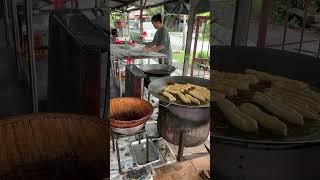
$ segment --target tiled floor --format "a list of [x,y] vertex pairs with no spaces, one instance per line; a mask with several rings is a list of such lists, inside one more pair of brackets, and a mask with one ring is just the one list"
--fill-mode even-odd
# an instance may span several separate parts
[[[190,148],[184,148],[184,162],[176,162],[172,164],[162,166],[154,169],[155,173],[153,178],[157,180],[163,179],[170,180],[200,180],[203,178],[199,175],[202,170],[210,169],[210,156],[204,145],[199,145],[201,146]],[[111,98],[119,97],[118,96],[119,89],[115,87],[117,86],[113,79],[110,86],[111,88]],[[151,119],[156,120],[158,111],[157,107],[158,105],[158,100],[151,95],[151,102],[155,108],[154,114],[153,114]],[[176,156],[178,153],[178,146],[168,143],[167,143],[173,152]],[[178,76],[182,74],[182,72],[179,68],[171,75]],[[206,140],[205,144],[210,148],[210,142]],[[145,89],[145,100],[147,100],[147,89]],[[130,160],[123,163],[130,166]],[[114,162],[112,167],[116,170],[117,166]],[[156,62],[151,60],[150,63],[152,64]],[[113,159],[116,158],[115,154]],[[131,159],[131,165],[133,162]]]
[[[190,148],[184,148],[184,162],[176,162],[172,164],[170,163],[166,165],[159,167],[154,168],[155,173],[153,178],[157,180],[164,179],[173,180],[202,180],[201,176],[199,175],[201,171],[206,169],[210,169],[210,156],[207,151],[204,145],[201,145],[196,147]],[[157,105],[158,107],[158,100],[151,95],[151,102],[155,108],[154,113],[151,118],[150,123],[151,121],[155,122],[157,118],[158,110]],[[116,153],[111,153],[113,163],[111,163],[112,171],[116,173],[118,168],[117,169],[116,157]],[[135,168],[134,163],[132,159],[128,158],[129,159],[123,159],[124,166],[128,168]],[[175,157],[178,153],[178,146],[168,143],[167,144],[170,147]],[[156,128],[154,129],[148,130],[148,134],[152,136],[156,136]],[[205,144],[210,148],[210,142],[206,140]],[[147,89],[144,98],[147,100]],[[116,175],[118,174],[113,174],[115,178],[120,177]],[[122,141],[118,144],[122,145],[124,144]],[[116,93],[112,94],[116,97]],[[151,135],[153,131],[153,135]],[[110,87],[114,88],[113,86]]]
[[202,178],[200,174],[202,170],[209,170],[210,168],[210,155],[182,162],[178,162],[167,166],[161,167],[155,170],[155,173],[154,180],[164,180],[162,179],[169,180],[202,180]]

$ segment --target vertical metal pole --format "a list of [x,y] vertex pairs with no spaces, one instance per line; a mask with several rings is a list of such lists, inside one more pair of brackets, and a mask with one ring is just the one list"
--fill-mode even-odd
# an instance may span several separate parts
[[143,0],[140,0],[140,36],[143,37]]
[[188,19],[188,27],[186,43],[185,53],[183,69],[183,76],[187,76],[188,74],[189,66],[190,54],[192,41],[193,31],[195,16],[195,14],[196,8],[199,2],[199,0],[191,0],[190,3],[190,7]]
[[27,16],[27,24],[28,42],[28,48],[29,54],[28,52],[29,57],[30,67],[30,72],[32,89],[33,101],[33,106],[34,112],[38,112],[38,102],[37,85],[36,70],[34,52],[34,41],[32,23],[32,1],[30,0],[25,0]]
[[260,21],[258,35],[257,47],[262,48],[264,48],[266,44],[267,31],[268,25],[268,21],[271,14],[272,8],[272,0],[264,0],[262,6]]
[[177,160],[180,162],[182,160],[184,148],[185,142],[185,140],[186,136],[185,138],[186,132],[184,131],[183,130],[180,134],[179,140],[179,144],[178,155]]
[[115,151],[115,139],[114,135],[115,137],[113,130],[111,130],[111,134],[112,142],[113,151]]
[[197,16],[196,21],[196,28],[195,37],[194,44],[193,55],[192,60],[191,71],[191,75],[189,76],[193,76],[193,73],[195,61],[197,49],[197,46],[199,34],[200,22],[201,21],[199,16],[198,18]]
[[118,59],[118,72],[119,86],[120,97],[122,97],[122,81],[121,66],[121,59]]
[[186,43],[187,28],[187,22],[186,24],[187,17],[185,14],[183,17],[183,36],[182,40],[183,38],[182,43],[182,50],[184,50],[186,45],[185,43]]
[[144,94],[145,90],[144,85],[144,78],[141,78],[141,99],[144,99]]
[[320,56],[320,40],[319,42],[318,49],[317,57],[319,60]]
[[149,161],[149,142],[148,144],[149,140],[147,133],[146,134],[146,163],[150,162]]
[[236,5],[234,17],[234,21],[233,30],[231,46],[246,46],[248,37],[250,22],[249,24],[251,14],[252,0],[237,0]]
[[308,9],[309,1],[310,0],[303,0],[305,1],[304,14],[303,22],[301,32],[299,46],[299,51],[297,52],[301,53],[302,45],[303,38],[304,36],[304,32],[307,20]]
[[116,152],[117,150],[116,154],[117,152],[118,167],[119,172],[122,173],[121,165],[120,156],[119,150],[120,152],[119,148],[118,137],[116,137]]
[[16,59],[17,67],[19,74],[21,71],[21,53],[20,42],[19,27],[17,13],[16,0],[12,0],[11,9],[12,7],[12,18],[14,34],[15,44],[15,49]]
[[7,0],[3,0],[4,16],[5,27],[6,37],[7,45],[8,47],[12,47],[11,36],[10,26],[9,23],[10,25],[9,21],[10,23],[9,19],[8,4]]
[[289,2],[288,4],[287,8],[288,7],[286,11],[285,23],[284,28],[282,43],[282,50],[284,50],[284,49],[286,38],[288,26],[289,16],[290,12],[289,11],[291,7]]

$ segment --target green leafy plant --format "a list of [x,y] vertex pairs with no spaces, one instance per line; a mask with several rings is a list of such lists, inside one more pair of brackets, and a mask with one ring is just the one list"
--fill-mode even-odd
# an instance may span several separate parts
[[300,20],[296,17],[294,17],[290,19],[288,23],[288,26],[289,28],[298,29],[300,24]]
[[[184,52],[174,52],[173,55],[173,59],[181,63],[185,62],[184,61],[184,57],[185,58]],[[192,64],[192,56],[193,58],[192,54],[193,54],[191,51],[190,56],[189,64]]]
[[272,11],[271,16],[273,23],[280,24],[282,24],[284,22],[285,16],[284,2],[281,0],[276,0],[272,2]]
[[164,6],[163,5],[161,6],[148,8],[146,9],[146,13],[148,16],[152,16],[158,14],[162,14],[163,16],[164,12]]
[[310,1],[308,8],[308,13],[312,14],[310,15],[315,15],[317,12],[319,8],[316,0],[311,0],[313,1]]
[[[310,0],[308,7],[308,13],[310,13],[312,15],[316,14],[319,8],[318,4],[318,0]],[[296,8],[303,9],[304,9],[306,4],[305,1],[306,0],[292,0],[292,6]]]
[[208,58],[209,55],[208,52],[204,51],[201,51],[197,53],[196,57],[201,58]]

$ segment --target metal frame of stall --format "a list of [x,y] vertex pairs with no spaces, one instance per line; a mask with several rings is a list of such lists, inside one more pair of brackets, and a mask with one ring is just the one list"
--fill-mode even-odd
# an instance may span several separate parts
[[[31,87],[32,90],[33,108],[34,113],[39,111],[38,102],[39,104],[38,89],[37,74],[35,58],[34,35],[33,19],[34,13],[33,5],[31,0],[25,0],[21,3],[16,0],[0,0],[4,5],[5,14],[6,36],[8,38],[12,36],[14,40],[14,44],[10,44],[8,45],[13,46],[15,51],[17,64],[17,71],[22,74],[25,75],[26,79]],[[21,19],[19,22],[19,13],[17,4],[24,7],[26,16],[27,43],[27,54],[28,64],[24,64],[22,61],[22,48],[21,25]],[[95,8],[81,8],[81,10],[89,10],[93,11],[97,9],[99,10],[100,6],[96,1]],[[50,9],[40,9],[36,11],[42,13],[47,13],[51,11]],[[77,8],[78,4],[71,0],[71,8]],[[50,3],[56,7],[55,0]],[[11,10],[11,14],[9,14],[9,10]],[[6,40],[10,43],[10,39]],[[9,25],[12,23],[12,26]],[[108,103],[105,104],[108,106]]]
[[[285,20],[283,30],[282,40],[280,44],[266,45],[267,32],[268,28],[268,21],[272,11],[272,0],[264,0],[262,4],[261,10],[260,15],[261,13],[260,19],[257,42],[256,46],[259,48],[275,47],[280,46],[283,51],[286,45],[293,45],[297,44],[300,46],[297,50],[299,54],[302,52],[306,52],[314,54],[318,58],[320,58],[320,40],[315,40],[304,41],[305,30],[307,22],[308,14],[308,6],[311,0],[304,0],[304,5],[302,22],[302,26],[300,29],[300,37],[299,42],[286,43],[286,40],[288,28],[289,17],[292,13],[290,10],[292,9],[291,5],[289,1],[287,3]],[[247,38],[249,30],[250,13],[251,13],[252,0],[240,0],[242,1],[237,1],[235,9],[234,21],[232,39],[233,40],[231,44],[233,46],[247,46]],[[314,42],[319,41],[319,47],[317,52],[310,52],[302,49],[302,45],[305,43]]]
[[[23,70],[21,60],[21,53],[20,40],[18,19],[16,2],[18,1],[14,0],[9,1],[7,0],[2,0],[4,7],[5,18],[6,32],[7,39],[9,46],[13,46],[15,51],[16,57],[17,67],[17,71],[19,74]],[[28,54],[30,73],[30,83],[32,91],[33,105],[33,110],[34,112],[38,112],[38,102],[37,81],[36,76],[35,63],[33,31],[32,23],[33,18],[32,15],[32,1],[26,0],[24,2],[26,17],[26,23],[28,39]],[[10,5],[11,9],[11,20],[10,22],[9,9],[8,9]],[[14,45],[11,44],[10,37],[14,38]],[[10,26],[11,22],[12,24],[12,31],[10,27]],[[14,33],[11,37],[11,31]]]
[[[192,42],[192,38],[195,21],[195,14],[196,8],[200,1],[201,0],[190,0],[190,8],[188,18],[189,16],[188,23],[188,27],[186,40],[185,53],[184,61],[183,66],[183,71],[182,75],[185,76],[189,75],[189,72],[188,72],[190,65],[189,66],[191,48]],[[143,23],[142,18],[143,10],[144,8],[155,7],[163,5],[167,3],[177,2],[179,0],[164,0],[158,3],[151,5],[147,5],[148,0],[130,0],[126,2],[122,0],[111,0],[111,2],[115,2],[120,4],[119,5],[115,7],[109,7],[112,9],[118,9],[122,7],[126,7],[130,4],[138,2],[140,3],[140,8],[136,8],[129,10],[131,11],[140,9],[140,34],[144,33],[143,32],[143,28],[142,23]]]

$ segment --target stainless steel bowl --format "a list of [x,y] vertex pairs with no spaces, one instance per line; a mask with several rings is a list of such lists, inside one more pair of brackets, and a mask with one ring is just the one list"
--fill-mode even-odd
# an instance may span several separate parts
[[131,135],[141,130],[145,125],[145,123],[144,123],[140,125],[135,127],[129,128],[112,128],[113,131],[120,134],[127,135]]

